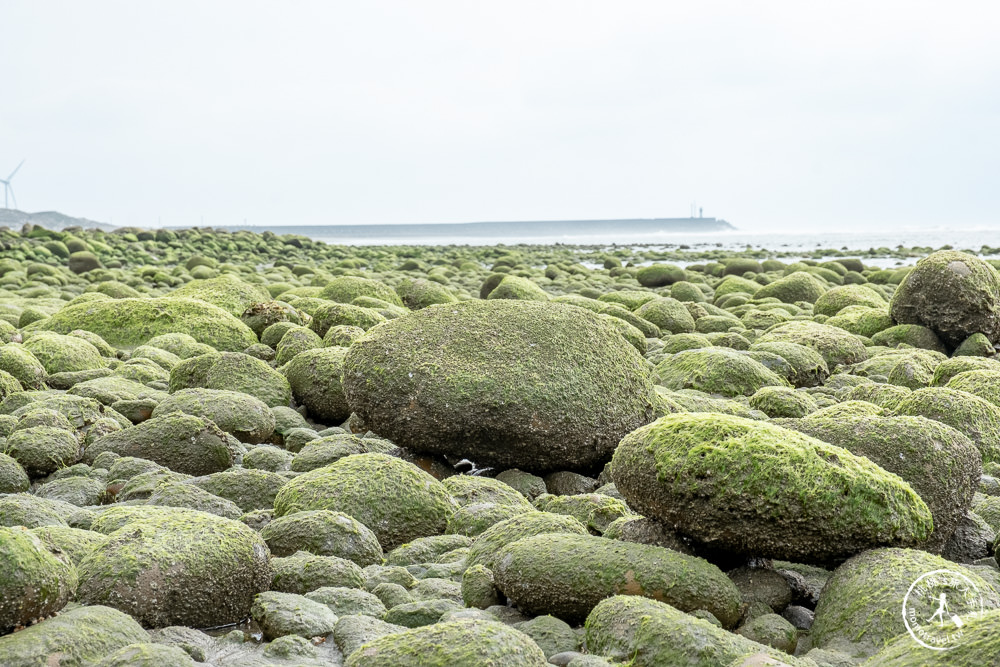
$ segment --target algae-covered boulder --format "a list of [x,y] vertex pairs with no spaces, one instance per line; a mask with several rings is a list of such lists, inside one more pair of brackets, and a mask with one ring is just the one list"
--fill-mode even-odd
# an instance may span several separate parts
[[778,387],[768,386],[760,389],[750,397],[749,402],[750,407],[761,411],[773,418],[782,417],[790,418],[797,417],[802,417],[818,409],[818,403],[808,394],[801,391],[796,391],[786,387]]
[[44,475],[73,464],[79,460],[81,452],[80,443],[74,432],[60,428],[48,426],[35,426],[16,430],[0,446],[0,450],[14,459],[31,475]]
[[165,416],[175,412],[179,412],[209,420],[224,431],[233,435],[243,442],[254,444],[267,441],[271,436],[275,427],[275,418],[266,404],[250,395],[237,391],[195,388],[180,390],[159,403],[152,413],[153,418]]
[[175,298],[197,299],[225,310],[234,316],[239,317],[253,304],[269,300],[270,296],[266,289],[258,285],[249,284],[230,274],[224,274],[216,278],[194,280],[171,292],[168,296]]
[[529,279],[518,276],[506,275],[496,287],[489,292],[487,299],[507,299],[541,301],[548,301],[550,297],[543,289]]
[[[962,634],[953,640],[943,635],[935,633],[938,640],[932,644],[918,645],[909,633],[904,633],[888,643],[865,663],[863,667],[979,667],[990,664],[1000,652],[997,641],[1000,634],[1000,610],[992,610],[980,614],[964,614],[960,617]],[[951,627],[955,627],[955,621],[951,620]]]
[[366,330],[388,320],[376,310],[350,304],[330,302],[320,306],[312,311],[313,320],[309,323],[309,328],[322,338],[332,327],[342,325],[356,326]]
[[375,432],[415,451],[467,457],[481,464],[537,470],[596,467],[610,455],[621,436],[653,418],[653,387],[641,355],[595,313],[563,304],[497,300],[465,302],[423,310],[391,321],[375,329],[353,344],[345,360],[343,382],[349,405]]
[[928,506],[933,518],[934,530],[924,549],[935,551],[942,549],[970,506],[981,475],[981,457],[974,443],[955,429],[923,417],[895,416],[865,416],[861,417],[814,418],[783,420],[781,425],[845,449],[858,456],[863,456],[906,481]]
[[914,324],[901,324],[887,328],[872,335],[871,340],[876,345],[891,347],[895,347],[902,344],[917,348],[945,353],[946,349],[942,342],[932,329]]
[[[619,595],[602,600],[591,612],[586,621],[586,643],[589,652],[607,657],[613,661],[626,661],[632,667],[658,667],[666,665],[684,665],[694,667],[710,667],[736,665],[775,665],[804,666],[816,663],[801,662],[796,658],[725,630],[707,621],[685,613],[668,604],[647,598],[628,595]],[[743,662],[744,659],[759,654],[766,656],[759,662]]]
[[432,305],[453,303],[457,301],[456,297],[443,286],[437,283],[423,278],[411,279],[407,278],[396,287],[396,291],[405,306],[414,310],[426,308]]
[[853,306],[862,306],[870,308],[881,308],[886,306],[886,301],[881,294],[866,286],[853,284],[835,287],[822,294],[814,303],[814,313],[822,315],[833,316],[845,308]]
[[753,295],[754,299],[776,298],[785,303],[793,304],[797,302],[815,303],[827,290],[826,286],[817,278],[809,273],[802,271],[794,272],[758,289]]
[[337,587],[360,588],[364,586],[365,578],[361,568],[352,561],[334,556],[322,556],[302,551],[288,557],[272,558],[270,562],[273,573],[270,590],[288,593],[305,594],[323,587]]
[[325,285],[319,295],[321,298],[341,303],[350,303],[358,297],[372,297],[398,306],[402,306],[402,301],[393,289],[380,281],[356,276],[338,276]]
[[727,627],[734,626],[742,613],[740,594],[735,585],[715,566],[704,560],[659,547],[607,539],[588,535],[563,534],[539,534],[508,544],[497,555],[494,573],[497,587],[524,612],[534,615],[550,614],[571,623],[581,622],[602,599],[620,594],[638,595],[664,601],[683,611],[708,610]]
[[131,644],[115,651],[106,656],[95,667],[195,667],[199,664],[183,648],[159,643],[146,642]]
[[67,555],[38,538],[34,533],[23,527],[0,528],[0,588],[0,633],[8,632],[16,626],[28,624],[36,619],[48,616],[60,610],[71,598],[77,587],[77,572]]
[[340,423],[350,415],[351,410],[348,405],[341,377],[348,348],[338,347],[326,347],[303,351],[295,356],[283,369],[296,401],[307,409],[311,417],[319,421],[329,423]]
[[233,502],[244,512],[258,510],[271,509],[278,491],[288,480],[281,475],[266,471],[247,468],[234,467],[228,470],[191,480],[192,484],[210,493]]
[[130,644],[149,641],[149,635],[138,623],[125,613],[105,606],[82,606],[70,610],[13,634],[0,637],[0,664],[13,666],[30,665],[89,665],[96,664],[107,655]]
[[0,346],[0,369],[16,378],[26,390],[44,389],[47,373],[43,365],[33,354],[20,344],[8,343]]
[[451,667],[480,667],[484,665],[495,667],[544,667],[548,664],[543,652],[533,640],[523,633],[499,622],[469,619],[461,619],[426,626],[384,636],[364,644],[348,656],[344,667],[422,667],[426,665],[447,665]]
[[983,462],[1000,461],[1000,407],[979,397],[964,391],[941,387],[928,387],[913,392],[899,402],[896,408],[896,413],[901,415],[922,416],[950,426],[969,437],[978,447],[982,455]]
[[298,511],[270,521],[260,532],[274,556],[290,556],[299,551],[304,551],[323,556],[335,556],[349,560],[363,567],[382,563],[383,551],[374,533],[364,525],[345,513],[326,510]]
[[686,274],[684,269],[672,264],[654,264],[641,268],[637,271],[635,276],[640,285],[647,287],[660,287],[669,285],[686,279]]
[[285,377],[263,361],[242,353],[227,352],[194,356],[178,363],[170,371],[169,391],[174,392],[189,388],[200,388],[237,391],[253,396],[270,407],[288,405],[291,398],[291,389]]
[[951,348],[956,347],[971,334],[982,333],[992,342],[1000,342],[1000,276],[990,264],[974,256],[954,250],[941,250],[919,260],[894,292],[890,304],[890,312],[893,319],[900,324],[917,324],[930,328]]
[[35,357],[50,375],[60,373],[90,370],[103,367],[105,363],[98,349],[85,340],[74,336],[66,336],[50,332],[39,332],[24,341],[23,347]]
[[986,370],[980,369],[961,372],[953,377],[945,386],[948,388],[966,392],[977,396],[995,405],[1000,407],[1000,369],[994,370]]
[[543,512],[527,512],[496,523],[478,536],[470,549],[467,560],[468,566],[482,565],[492,570],[496,564],[498,554],[503,547],[519,540],[543,534],[564,533],[588,535],[586,527],[572,516]]
[[[845,641],[856,644],[856,651],[862,654],[874,653],[894,638],[907,632],[902,611],[903,601],[911,587],[921,576],[936,571],[945,570],[962,575],[976,590],[982,601],[984,611],[1000,608],[1000,595],[991,584],[972,569],[919,550],[888,548],[864,552],[847,561],[836,570],[823,589],[816,610],[815,620],[811,630],[813,646],[822,648],[832,642]],[[934,612],[935,605],[927,610],[927,618]]]
[[253,619],[259,624],[265,639],[271,640],[288,635],[296,635],[307,638],[327,635],[332,632],[339,619],[326,605],[309,599],[301,595],[274,591],[269,591],[259,594],[253,604],[251,611]]
[[60,551],[67,556],[74,565],[79,564],[95,547],[106,539],[105,535],[88,530],[84,530],[67,526],[50,525],[35,528],[31,531],[52,549]]
[[103,452],[112,452],[118,455],[146,459],[171,469],[176,472],[193,475],[205,475],[224,470],[233,465],[233,455],[229,448],[226,434],[211,422],[198,417],[181,413],[175,413],[152,418],[125,430],[109,433],[97,439],[87,446],[84,452],[84,461],[90,464]]
[[711,348],[685,350],[664,359],[656,368],[654,372],[657,383],[671,390],[691,389],[727,396],[750,396],[764,386],[788,386],[785,380],[748,355],[727,348],[713,347]]
[[792,321],[777,326],[757,339],[756,344],[777,342],[796,343],[813,349],[822,356],[828,367],[832,370],[839,365],[850,365],[864,361],[869,357],[862,340],[842,329],[810,321]]
[[279,517],[309,510],[326,510],[345,513],[363,524],[375,533],[383,549],[390,550],[415,538],[443,533],[454,507],[446,489],[436,480],[417,466],[384,454],[371,453],[348,456],[328,466],[305,473],[293,479],[281,489],[275,501],[275,515]]
[[662,331],[674,334],[694,332],[695,328],[695,321],[681,302],[673,298],[656,298],[643,304],[635,310],[636,315],[658,326]]
[[239,352],[259,341],[252,330],[227,311],[199,300],[176,297],[142,299],[130,298],[105,301],[94,301],[64,307],[50,317],[38,323],[37,328],[65,334],[77,329],[90,331],[99,335],[108,343],[119,348],[133,348],[144,344],[156,336],[169,333],[182,333],[190,335],[198,342],[206,344],[219,351]]
[[929,508],[906,482],[869,461],[841,448],[771,424],[725,415],[705,413],[680,413],[667,416],[624,437],[612,460],[612,478],[631,508],[645,516],[660,520],[705,544],[731,552],[803,562],[836,562],[863,550],[883,545],[914,545],[929,538],[933,525]]
[[147,499],[146,504],[163,507],[176,507],[197,510],[237,521],[244,513],[239,507],[230,501],[214,495],[195,486],[183,482],[167,480],[158,484]]
[[78,565],[81,582],[76,598],[84,603],[109,605],[126,612],[147,626],[189,625],[195,627],[212,627],[240,621],[248,616],[254,597],[268,588],[271,578],[268,549],[264,541],[256,532],[239,522],[192,510],[162,508],[152,514],[132,516]]
[[0,452],[0,494],[9,494],[25,492],[29,489],[30,485],[29,477],[23,467],[19,464],[17,460],[6,454]]
[[791,342],[756,342],[750,346],[751,355],[762,353],[774,354],[785,360],[792,369],[783,376],[794,386],[798,388],[819,386],[826,380],[830,371],[824,358],[815,350],[810,347]]

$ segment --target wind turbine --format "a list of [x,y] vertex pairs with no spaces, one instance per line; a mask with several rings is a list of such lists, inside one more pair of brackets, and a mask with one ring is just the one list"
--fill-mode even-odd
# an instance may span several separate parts
[[6,180],[0,178],[0,183],[3,183],[4,189],[5,209],[9,209],[8,198],[13,201],[16,210],[17,204],[13,189],[10,182],[14,176],[25,162],[23,158],[18,166],[11,173]]

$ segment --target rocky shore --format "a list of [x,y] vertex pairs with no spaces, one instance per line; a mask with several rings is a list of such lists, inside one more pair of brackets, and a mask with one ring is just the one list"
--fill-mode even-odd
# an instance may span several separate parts
[[[889,270],[867,265],[865,254],[781,262],[781,254],[552,246],[345,247],[293,236],[212,230],[49,230],[29,225],[18,231],[0,228],[0,665],[212,665],[481,666],[845,666],[987,665],[1000,660],[1000,543],[1000,277],[993,261],[951,249],[887,250],[910,263]],[[952,578],[931,596],[923,576],[944,571]]]

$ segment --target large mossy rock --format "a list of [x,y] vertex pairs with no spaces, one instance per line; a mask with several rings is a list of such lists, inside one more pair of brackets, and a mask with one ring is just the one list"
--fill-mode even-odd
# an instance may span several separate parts
[[845,308],[853,306],[861,306],[871,308],[884,308],[887,304],[882,295],[871,288],[863,285],[855,285],[851,284],[835,287],[821,295],[814,304],[814,312],[821,315],[834,316]]
[[728,348],[712,347],[711,348],[684,350],[665,359],[657,365],[654,371],[657,383],[671,390],[693,389],[713,394],[728,396],[750,396],[763,387],[778,386],[788,386],[786,380],[749,356]]
[[825,585],[819,599],[811,632],[813,646],[821,648],[829,644],[846,641],[857,645],[855,650],[862,654],[873,654],[895,637],[908,634],[902,612],[903,601],[914,582],[923,575],[940,570],[956,572],[968,578],[981,598],[984,610],[1000,609],[1000,594],[991,584],[972,569],[919,550],[887,548],[868,551],[858,555],[841,565]]
[[194,280],[180,287],[168,295],[173,298],[197,299],[208,303],[225,310],[236,317],[240,317],[253,304],[270,300],[270,296],[266,289],[258,285],[249,284],[230,274],[225,274],[215,278]]
[[1000,610],[992,610],[979,615],[966,615],[962,620],[961,636],[945,650],[918,645],[908,633],[903,633],[864,663],[864,667],[981,667],[995,663],[997,657],[1000,653]]
[[341,303],[350,303],[358,297],[372,297],[402,307],[402,301],[394,290],[384,283],[374,280],[357,276],[338,276],[325,285],[319,295],[321,298]]
[[933,517],[934,530],[924,549],[935,551],[942,549],[970,507],[982,473],[980,453],[975,444],[959,431],[938,422],[921,417],[900,416],[896,417],[867,416],[863,417],[815,418],[781,420],[781,425],[845,449],[858,456],[864,456],[884,469],[897,475],[907,482],[926,503]]
[[667,416],[624,437],[612,460],[612,478],[631,508],[645,516],[660,520],[706,545],[730,552],[802,562],[833,563],[875,546],[918,545],[928,539],[934,526],[928,507],[906,482],[862,457],[797,432],[766,423],[726,415],[706,413],[680,413]]
[[250,395],[239,391],[219,389],[192,388],[178,391],[159,403],[152,413],[153,418],[165,416],[175,412],[179,412],[209,420],[225,432],[234,435],[242,442],[255,444],[267,441],[273,433],[276,423],[275,418],[266,403]]
[[347,348],[341,347],[323,347],[304,351],[296,355],[284,368],[284,373],[291,388],[292,393],[298,403],[305,406],[312,418],[324,423],[340,423],[349,417],[351,411],[348,405],[342,382],[342,374]]
[[26,528],[22,527],[0,528],[0,633],[7,632],[19,625],[27,625],[36,619],[48,616],[62,609],[74,594],[78,583],[76,569],[66,554],[48,544]]
[[931,328],[950,348],[955,348],[971,335],[977,333],[985,334],[992,343],[1000,342],[1000,274],[987,262],[969,254],[952,250],[941,250],[921,259],[902,281],[894,293],[890,303],[890,314],[895,321],[902,324],[917,324]]
[[114,347],[130,349],[144,344],[152,338],[166,333],[185,333],[219,351],[240,352],[259,341],[252,330],[229,312],[200,300],[177,297],[143,299],[130,298],[104,301],[93,301],[64,307],[48,318],[39,322],[36,328],[66,334],[78,329],[94,332]]
[[352,345],[345,360],[343,382],[349,405],[375,432],[415,451],[467,457],[478,463],[537,471],[596,467],[608,459],[621,436],[652,419],[654,408],[653,388],[647,368],[638,352],[611,326],[594,313],[564,304],[503,300],[466,302],[425,309],[378,326]]
[[[605,656],[616,664],[621,661],[633,667],[659,667],[663,666],[712,667],[735,665],[769,665],[810,666],[816,663],[803,661],[718,627],[707,621],[685,613],[668,604],[647,598],[627,595],[606,598],[596,606],[586,620],[586,642],[589,653]],[[758,662],[743,662],[742,659],[760,654],[770,657]]]
[[443,533],[455,505],[443,485],[417,466],[384,454],[371,453],[347,456],[330,465],[300,475],[284,486],[276,497],[274,510],[277,517],[313,510],[328,510],[349,515],[374,532],[385,551],[417,538]]
[[802,271],[794,272],[758,289],[753,295],[755,299],[776,298],[785,303],[792,304],[799,302],[814,303],[826,292],[827,288],[822,281],[809,273]]
[[775,342],[796,343],[813,349],[821,355],[831,371],[838,365],[850,365],[864,361],[869,357],[862,340],[842,329],[806,320],[788,322],[775,327],[757,339],[756,343],[771,343]]
[[468,619],[462,619],[422,627],[384,636],[363,645],[348,656],[344,667],[421,667],[432,665],[455,667],[544,667],[548,664],[543,652],[533,640],[523,633],[499,622]]
[[526,512],[498,522],[488,528],[477,537],[470,549],[467,560],[468,566],[483,565],[491,570],[495,567],[499,554],[503,547],[519,540],[543,534],[565,533],[581,535],[588,535],[586,527],[572,516],[543,512]]
[[968,436],[979,448],[984,463],[989,462],[1000,461],[1000,407],[968,392],[942,387],[927,387],[913,392],[901,400],[896,407],[896,413],[901,415],[922,416],[950,426]]
[[705,560],[660,547],[607,539],[589,535],[560,534],[556,533],[522,539],[504,547],[497,556],[494,574],[497,588],[522,611],[532,615],[550,614],[571,623],[581,622],[602,599],[621,594],[637,595],[663,601],[683,611],[708,610],[728,628],[734,627],[742,613],[740,592],[719,568]]
[[0,664],[11,666],[80,666],[97,664],[101,659],[119,649],[131,644],[149,641],[149,635],[136,621],[126,614],[105,606],[83,606],[78,607],[13,634],[0,637]]
[[268,589],[272,576],[267,545],[257,533],[242,523],[193,510],[158,508],[154,512],[123,517],[124,525],[118,528],[78,566],[81,581],[76,598],[85,603],[108,605],[126,612],[146,626],[161,627],[176,625],[211,627],[238,622],[247,617],[255,596]]
[[287,380],[282,374],[263,361],[242,353],[229,352],[195,356],[180,362],[170,369],[169,391],[174,392],[189,388],[201,388],[237,391],[253,396],[270,407],[289,405],[291,398],[291,389]]
[[179,473],[194,475],[206,475],[225,470],[233,465],[233,455],[229,448],[226,434],[211,422],[195,416],[177,412],[146,420],[130,428],[106,434],[89,444],[84,451],[84,461],[91,465],[101,452],[112,452],[120,456],[147,459]]
[[375,534],[363,524],[344,513],[325,510],[301,511],[274,519],[262,528],[260,532],[274,556],[284,557],[303,551],[322,556],[334,556],[352,561],[362,567],[382,564],[384,554]]

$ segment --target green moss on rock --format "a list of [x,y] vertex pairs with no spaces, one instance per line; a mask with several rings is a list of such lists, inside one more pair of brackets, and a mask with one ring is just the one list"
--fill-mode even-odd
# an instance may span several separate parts
[[133,298],[85,303],[63,308],[39,324],[38,328],[64,334],[77,329],[94,332],[114,347],[130,349],[146,343],[155,337],[168,333],[185,333],[219,351],[240,351],[257,342],[257,337],[248,327],[227,311],[199,300],[183,298],[176,297],[138,299]]
[[517,541],[504,547],[497,556],[494,576],[498,588],[523,611],[534,615],[547,613],[572,623],[582,621],[601,600],[619,594],[639,595],[666,602],[683,611],[706,608],[728,627],[735,625],[742,612],[740,595],[734,584],[715,566],[704,560],[659,547],[606,539],[588,535],[544,534]]
[[[925,552],[916,550],[888,548],[864,552],[847,561],[836,570],[825,586],[819,600],[811,633],[813,646],[821,648],[839,640],[853,643],[857,652],[863,655],[871,655],[897,636],[907,634],[902,611],[903,600],[911,586],[922,575],[938,570],[947,570],[960,573],[971,580],[981,596],[986,610],[1000,608],[1000,596],[989,583],[971,569]],[[927,617],[934,611],[933,607],[927,613]]]
[[779,325],[756,340],[756,344],[777,342],[796,343],[813,349],[821,355],[828,366],[833,371],[837,365],[849,365],[861,362],[868,358],[868,354],[861,340],[855,336],[841,329],[810,321],[793,321]]
[[156,513],[132,516],[79,564],[81,584],[76,595],[80,601],[91,604],[106,604],[126,612],[146,626],[189,625],[195,627],[212,627],[240,621],[248,615],[255,596],[269,587],[271,576],[267,546],[258,534],[239,522],[192,510],[160,508]]
[[361,522],[375,533],[383,549],[392,549],[415,538],[443,533],[454,507],[446,489],[427,473],[413,465],[388,455],[372,453],[348,456],[331,465],[302,474],[283,487],[275,500],[275,515],[279,517],[305,511],[322,509],[343,512]]
[[479,667],[486,664],[496,667],[544,667],[547,663],[544,653],[529,636],[498,622],[466,619],[435,624],[381,637],[363,645],[348,656],[344,667],[423,667],[431,665],[454,667]]
[[749,664],[778,664],[806,667],[809,663],[730,632],[660,601],[629,595],[620,595],[605,599],[596,606],[586,620],[586,643],[589,652],[605,656],[614,661],[626,661],[631,667],[659,667],[663,665],[683,665],[693,667],[716,667],[720,665],[745,664],[742,659],[762,653],[766,662]]
[[426,309],[381,325],[351,347],[344,364],[344,388],[350,406],[375,432],[415,451],[468,457],[478,463],[534,470],[582,468],[598,465],[610,454],[621,435],[653,418],[652,384],[641,356],[612,328],[588,311],[563,304],[499,300],[477,301]]
[[900,324],[918,324],[932,329],[948,347],[956,347],[971,334],[982,333],[992,342],[1000,342],[1000,276],[990,264],[972,255],[952,250],[941,250],[921,259],[896,289],[891,300],[890,311],[893,319]]
[[270,407],[288,405],[292,395],[291,389],[285,377],[265,362],[243,353],[226,352],[201,355],[191,357],[175,365],[170,371],[169,391],[174,392],[189,388],[200,388],[238,391],[256,398]]
[[93,664],[122,647],[132,644],[149,641],[149,635],[138,623],[126,614],[104,606],[84,606],[75,608],[16,633],[0,638],[0,664],[43,666],[52,665],[79,666]]
[[933,527],[930,510],[906,482],[873,463],[846,450],[770,424],[725,415],[671,414],[626,436],[613,457],[612,474],[616,487],[636,512],[663,521],[697,540],[734,552],[806,562],[831,562],[879,545],[910,545],[926,541]]
[[22,527],[0,528],[0,588],[0,632],[8,632],[16,626],[27,625],[36,619],[48,616],[62,609],[74,594],[78,583],[76,569],[66,554],[43,541],[26,528]]
[[215,389],[194,388],[181,390],[160,402],[151,414],[153,418],[165,416],[175,412],[179,412],[209,420],[225,432],[233,435],[243,442],[254,444],[266,441],[271,437],[275,427],[275,419],[267,405],[254,397],[238,391]]
[[211,422],[180,412],[150,419],[130,428],[102,436],[86,447],[83,459],[90,464],[103,452],[110,451],[119,455],[146,459],[180,473],[195,475],[204,475],[225,470],[233,464],[233,455],[229,448],[226,434]]
[[335,556],[352,561],[362,567],[383,562],[383,551],[375,534],[364,525],[347,514],[325,510],[315,510],[298,512],[273,519],[261,531],[261,535],[267,543],[272,553],[277,556],[290,556],[299,551],[304,551],[323,556]]
[[730,349],[713,347],[682,351],[663,360],[654,371],[657,383],[671,390],[691,389],[727,396],[751,395],[764,386],[787,386],[786,381],[749,356]]
[[969,437],[980,450],[983,462],[1000,461],[1000,407],[972,394],[954,389],[939,387],[929,387],[912,392],[897,405],[896,412],[901,415],[922,416],[950,426]]

